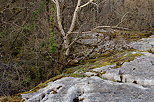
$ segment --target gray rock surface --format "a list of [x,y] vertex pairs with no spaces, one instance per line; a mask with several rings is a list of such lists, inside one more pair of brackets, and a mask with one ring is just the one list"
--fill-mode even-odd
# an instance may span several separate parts
[[109,35],[107,34],[103,34],[103,32],[96,33],[94,32],[89,32],[91,33],[82,34],[81,39],[80,39],[76,42],[84,45],[91,45],[91,46],[95,45],[99,48],[97,50],[105,49],[108,50],[114,50],[114,49],[118,50],[122,50],[124,48],[128,48],[128,42],[124,39],[120,38],[122,39],[119,38],[117,41],[117,39],[113,39],[111,40]]
[[129,45],[135,49],[141,50],[144,51],[150,50],[153,46],[154,48],[154,37],[152,38],[144,38],[142,39],[138,42],[134,42]]
[[[110,81],[104,80],[98,77],[92,77],[78,78],[66,77],[68,78],[63,78],[54,82],[49,83],[48,86],[42,89],[35,93],[27,94],[21,96],[27,101],[24,102],[153,102],[154,100],[154,89],[145,88],[141,86],[133,84],[123,83],[112,82]],[[57,91],[54,94],[53,90]]]
[[106,74],[104,74],[103,73],[102,78],[106,78],[112,80],[116,80],[121,81],[120,76],[122,75],[118,73],[121,72],[122,72],[123,82],[132,83],[134,83],[145,86],[154,86],[154,56],[152,53],[150,57],[150,53],[146,53],[145,55],[138,57],[134,60],[130,62],[126,62],[122,65],[123,66],[117,69],[112,69],[111,65],[109,66],[107,66],[99,68],[93,70],[98,72],[105,71],[106,71]]
[[[116,65],[111,65],[94,69],[92,70],[98,72],[106,71],[106,73],[102,75],[102,78],[107,78],[105,79],[120,81],[129,83],[133,83],[145,86],[147,87],[154,88],[154,54],[147,52],[147,50],[149,50],[154,48],[154,38],[143,38],[138,42],[134,42],[129,45],[135,49],[142,51],[146,51],[145,52],[131,52],[134,53],[134,54],[137,53],[143,54],[142,56],[138,57],[134,60],[130,62],[125,62],[121,67],[117,69],[113,69],[113,67]],[[122,75],[118,73],[121,72],[122,72]],[[122,78],[122,79],[120,78],[121,76]]]
[[[154,46],[154,38],[145,38],[137,42],[132,43],[129,45],[135,49],[140,50],[142,51],[131,52],[131,54],[134,54],[139,53],[144,55],[137,57],[132,61],[128,62],[124,62],[120,68],[116,69],[113,68],[117,65],[115,64],[93,69],[89,72],[85,72],[84,74],[90,77],[76,78],[68,77],[60,79],[56,81],[48,83],[47,87],[41,89],[34,93],[24,94],[22,94],[22,98],[25,99],[25,102],[154,102],[154,54],[146,51],[152,49]],[[102,74],[97,75],[102,72],[107,72]]]

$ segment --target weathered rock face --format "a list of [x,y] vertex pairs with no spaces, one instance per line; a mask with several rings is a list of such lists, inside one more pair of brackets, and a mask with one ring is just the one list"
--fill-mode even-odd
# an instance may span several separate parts
[[139,42],[135,42],[130,44],[130,46],[134,48],[134,49],[141,50],[141,51],[128,52],[126,56],[130,54],[142,54],[142,55],[129,62],[125,62],[119,67],[121,68],[116,68],[117,64],[110,65],[98,68],[92,69],[87,72],[82,73],[90,77],[77,78],[69,77],[63,78],[53,82],[49,82],[47,86],[47,87],[41,89],[34,93],[24,94],[22,94],[22,98],[25,99],[25,102],[154,102],[154,54],[148,51],[154,47],[154,38],[146,38],[148,39],[143,39]]
[[78,78],[66,77],[68,78],[63,78],[54,82],[49,83],[48,86],[42,89],[35,93],[27,94],[21,96],[27,101],[24,102],[153,102],[154,98],[154,89],[145,88],[141,86],[133,84],[119,83],[104,80],[98,77],[92,77]]
[[[113,69],[115,68],[113,67],[117,65],[112,65],[99,68],[93,69],[93,71],[98,72],[106,71],[106,73],[102,75],[102,78],[106,78],[112,80],[121,81],[127,83],[134,83],[146,86],[150,86],[153,87],[154,85],[154,55],[150,53],[145,53],[145,55],[138,57],[134,60],[130,62],[126,62],[122,65],[123,66],[117,69]],[[122,79],[120,77],[121,75]]]
[[115,31],[110,30],[112,31],[110,31],[102,29],[99,29],[99,31],[94,31],[82,34],[80,37],[80,39],[76,41],[78,47],[76,48],[75,53],[81,53],[86,56],[88,55],[90,57],[95,57],[99,55],[100,54],[104,53],[105,51],[114,50],[116,49],[116,51],[121,51],[125,49],[127,49],[131,46],[127,45],[130,43],[125,38],[121,37],[115,37],[117,32]]
[[[134,53],[138,53],[143,54],[142,56],[138,57],[132,61],[131,62],[127,62],[123,63],[123,64],[120,68],[116,69],[113,68],[117,65],[111,65],[99,68],[93,69],[93,71],[98,72],[106,71],[107,72],[100,77],[104,78],[108,78],[107,79],[119,81],[127,83],[133,83],[142,85],[148,87],[154,88],[154,55],[153,53],[145,52],[131,52]],[[144,38],[143,40],[142,38],[140,42],[134,42],[129,45],[138,50],[145,51],[152,49],[154,46],[154,38]]]
[[136,49],[144,51],[152,49],[153,46],[154,48],[154,38],[142,38],[144,39],[140,39],[142,40],[138,42],[134,42],[130,44],[134,49]]
[[108,31],[104,30],[105,31],[101,31],[104,29],[100,29],[99,32],[95,33],[97,32],[86,33],[88,34],[82,34],[81,39],[76,42],[84,45],[97,46],[97,50],[105,49],[106,50],[114,50],[114,49],[118,50],[122,50],[124,48],[128,48],[128,41],[126,41],[126,40],[122,38],[120,40],[120,37],[117,41],[117,39],[113,39],[110,35],[115,35],[113,34],[117,32],[112,33]]

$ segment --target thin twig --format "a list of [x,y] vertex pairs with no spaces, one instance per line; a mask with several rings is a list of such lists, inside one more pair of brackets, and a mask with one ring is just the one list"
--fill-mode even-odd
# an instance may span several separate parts
[[124,14],[120,21],[116,26],[117,27],[122,23],[123,23],[124,20],[127,15],[128,14],[130,13],[128,12]]

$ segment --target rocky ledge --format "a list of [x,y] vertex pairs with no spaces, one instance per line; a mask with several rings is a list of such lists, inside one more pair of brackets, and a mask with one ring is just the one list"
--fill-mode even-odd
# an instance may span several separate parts
[[114,82],[106,80],[104,80],[98,77],[92,76],[94,77],[78,78],[73,78],[71,77],[63,78],[54,82],[52,82],[48,83],[48,86],[42,89],[35,93],[31,93],[22,95],[22,96],[26,101],[24,102],[153,102],[154,98],[154,89],[146,88],[143,87],[135,84],[121,83]]
[[[36,92],[26,94],[22,94],[22,98],[27,102],[154,102],[154,56],[153,52],[154,44],[154,37],[150,37],[152,38],[146,38],[142,39],[138,42],[131,43],[130,46],[135,49],[137,49],[137,51],[131,52],[132,53],[137,54],[135,53],[142,55],[137,57],[133,60],[129,62],[127,62],[121,63],[120,67],[116,68],[117,64],[114,64],[89,70],[89,71],[82,73],[87,76],[89,77],[75,78],[71,77],[67,77],[57,80],[53,82],[49,82],[46,87],[40,89]],[[129,55],[131,53],[126,53]],[[99,74],[99,73],[103,73],[104,74]]]

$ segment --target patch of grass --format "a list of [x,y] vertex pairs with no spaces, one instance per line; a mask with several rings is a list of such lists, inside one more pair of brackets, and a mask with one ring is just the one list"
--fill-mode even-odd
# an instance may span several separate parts
[[111,79],[113,80],[110,81],[117,82],[119,81],[117,80]]
[[[124,62],[129,62],[133,60],[137,57],[143,55],[139,53],[132,54],[134,53],[130,53],[133,51],[123,51],[125,52],[121,52],[109,57],[105,59],[104,60],[109,63],[114,64],[115,64],[117,65],[113,68],[117,68],[121,67]],[[128,54],[129,53],[131,54]]]
[[83,74],[73,73],[71,74],[69,74],[68,77],[87,77],[87,76]]
[[[121,67],[124,62],[129,62],[133,60],[137,57],[143,55],[139,53],[141,52],[137,52],[136,50],[126,50],[128,51],[114,52],[109,53],[111,54],[104,53],[106,54],[102,54],[102,56],[96,59],[91,59],[96,61],[94,62],[92,61],[91,63],[91,60],[86,60],[84,63],[86,64],[75,67],[68,68],[63,72],[68,74],[70,73],[79,72],[77,73],[83,72],[81,73],[85,72],[90,71],[90,69],[98,68],[101,67],[109,65],[115,64],[117,65],[113,68],[117,68]],[[137,53],[132,53],[135,52]]]
[[79,70],[77,67],[73,68],[75,67],[71,68],[67,68],[64,72],[64,73],[69,74],[69,73],[73,73],[78,70]]
[[88,68],[91,69],[97,68],[109,65],[113,64],[109,62],[107,62],[101,61],[103,62],[98,62],[100,63],[96,62],[99,63]]

